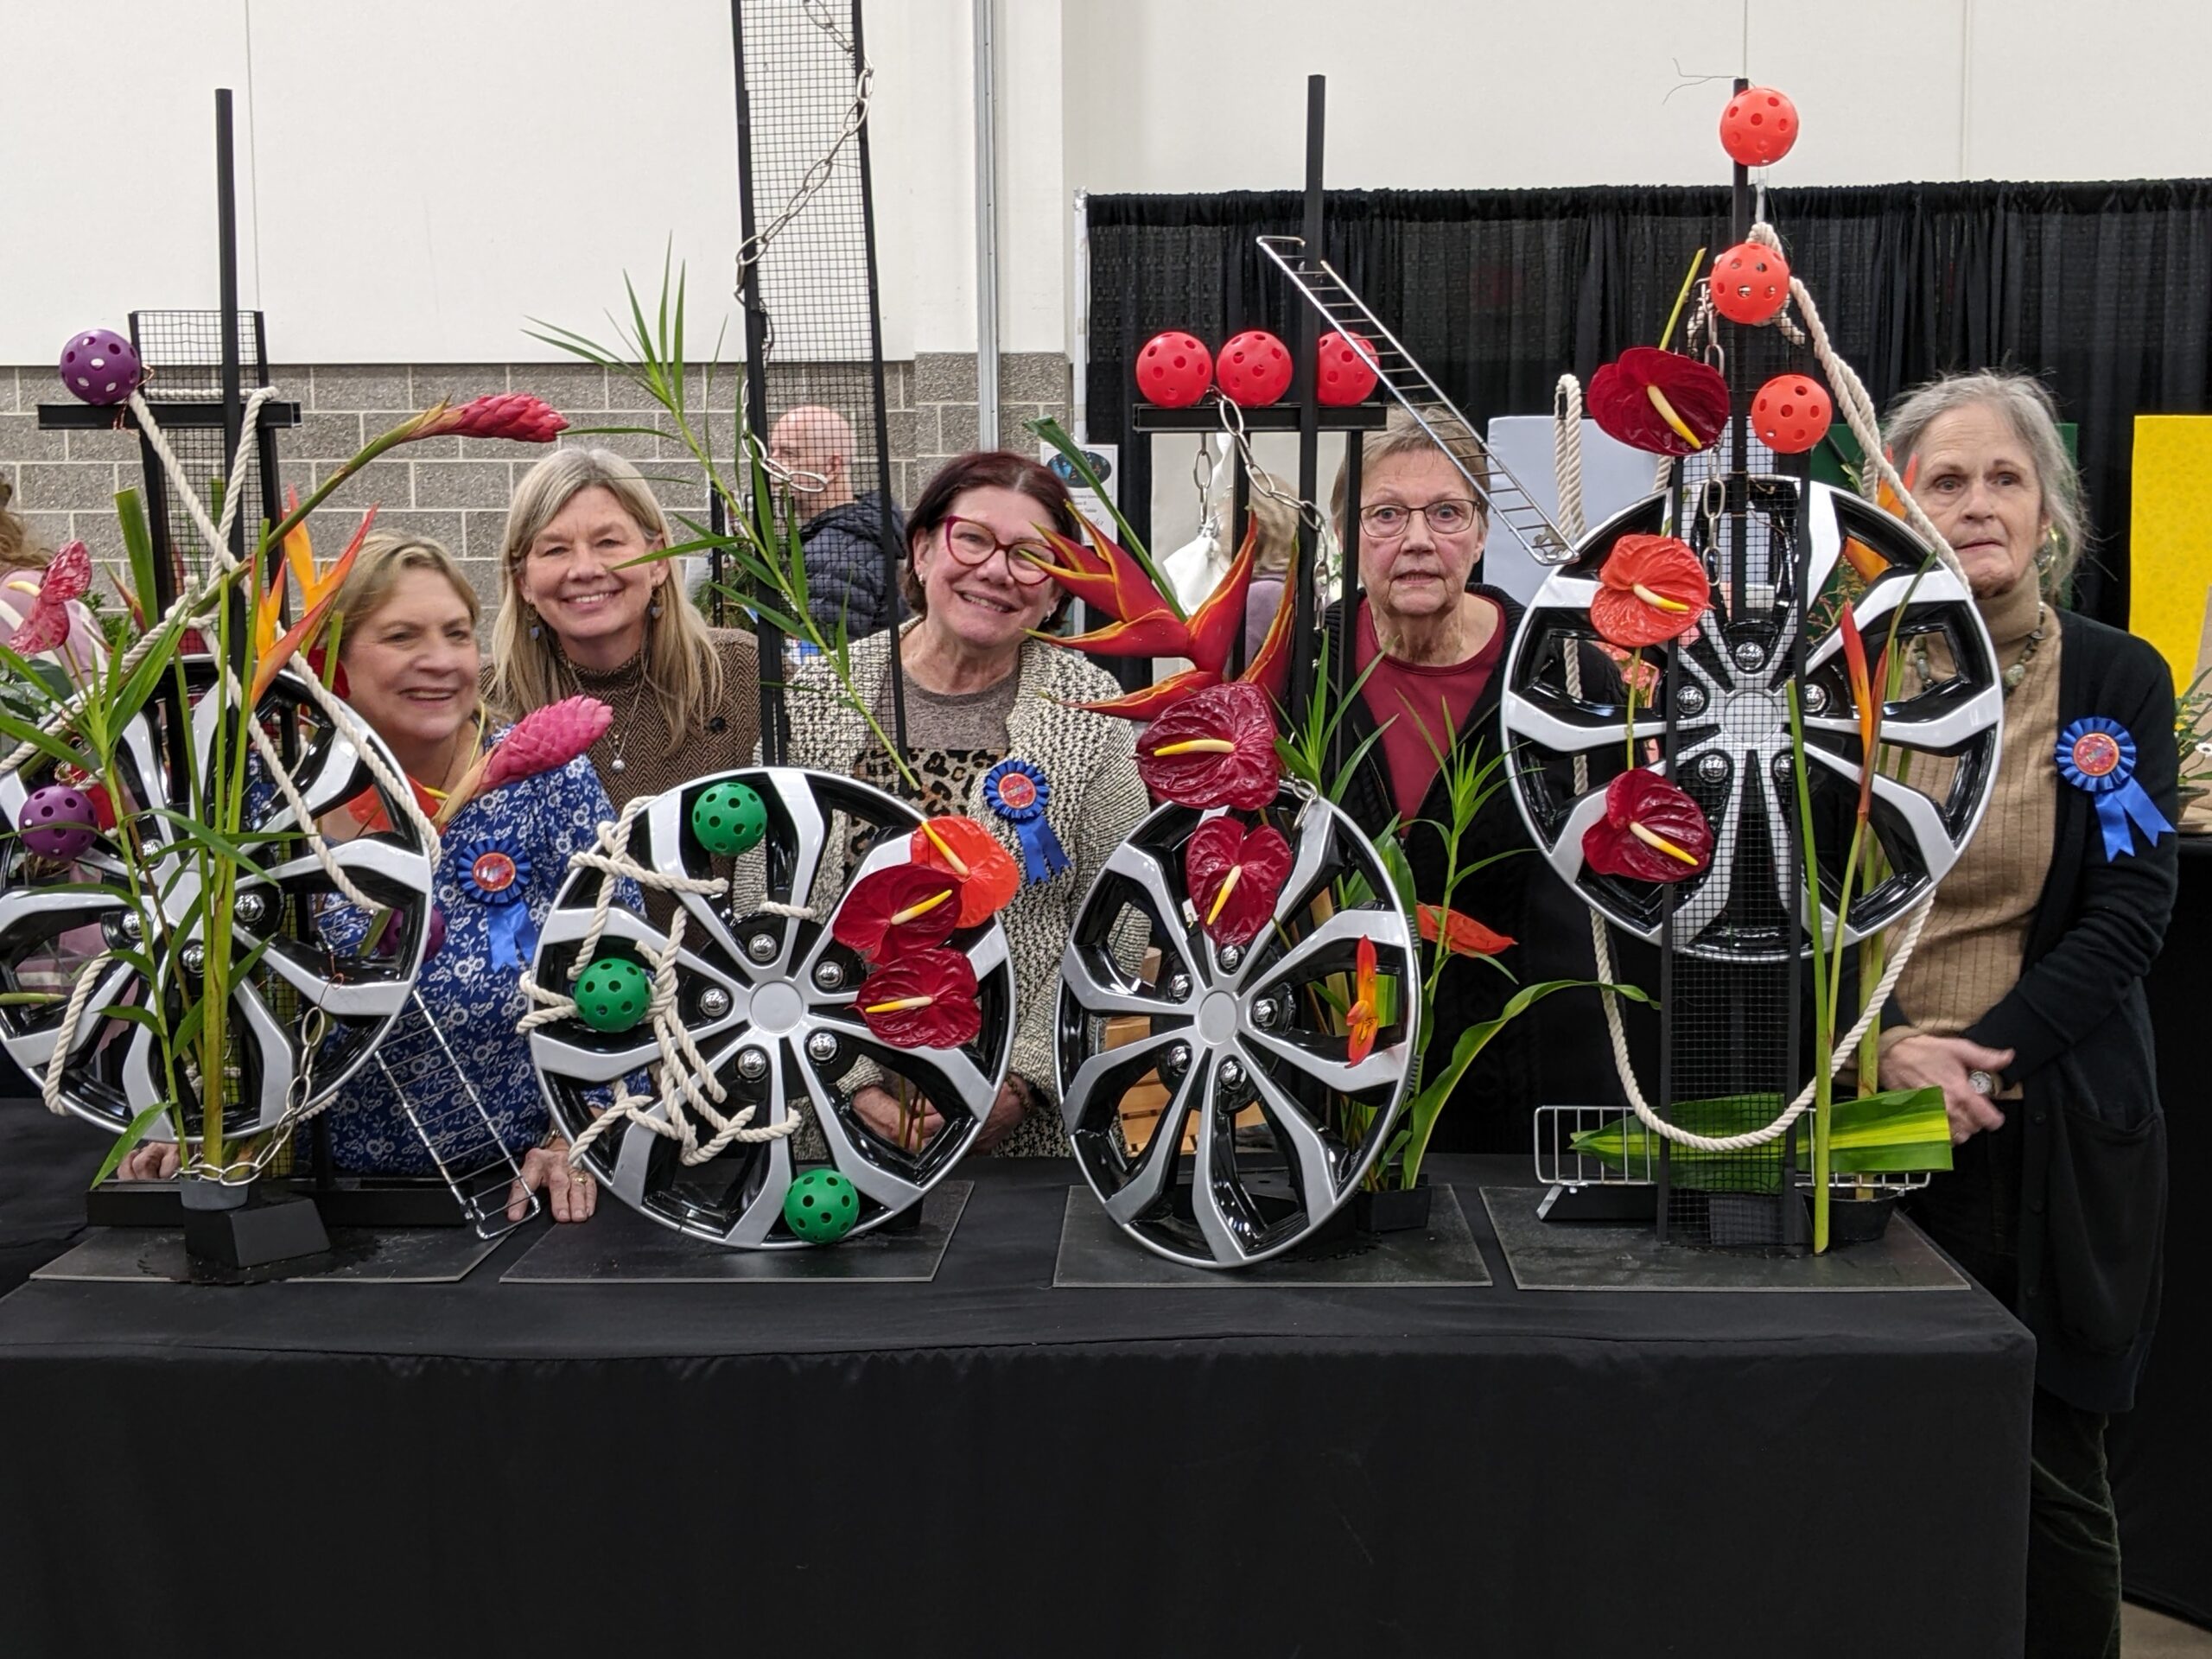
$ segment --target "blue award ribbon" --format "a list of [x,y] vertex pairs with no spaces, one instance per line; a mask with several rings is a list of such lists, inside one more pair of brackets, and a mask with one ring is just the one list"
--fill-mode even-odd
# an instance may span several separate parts
[[2140,828],[2151,846],[2174,829],[2134,778],[2137,748],[2132,735],[2117,721],[2103,716],[2084,716],[2069,724],[2059,735],[2054,760],[2063,779],[2093,797],[2107,861],[2115,861],[2135,852],[2134,830]]
[[523,899],[531,868],[528,854],[499,837],[486,837],[459,846],[454,854],[462,894],[488,906],[487,928],[491,944],[491,962],[493,968],[522,969],[537,950],[537,931]]
[[1027,880],[1041,882],[1070,865],[1070,858],[1046,818],[1046,808],[1050,798],[1050,785],[1045,772],[1033,762],[1010,757],[995,765],[984,779],[983,798],[995,812],[1014,825],[1024,852]]

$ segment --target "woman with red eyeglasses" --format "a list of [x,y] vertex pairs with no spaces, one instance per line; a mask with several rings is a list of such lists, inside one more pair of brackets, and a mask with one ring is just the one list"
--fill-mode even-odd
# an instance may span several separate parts
[[[802,665],[791,684],[790,765],[849,773],[904,798],[927,815],[963,815],[988,825],[1024,868],[1024,885],[1000,916],[1012,955],[1019,1019],[1010,1071],[978,1147],[1013,1154],[1065,1154],[1054,1084],[1052,1029],[1059,963],[1080,902],[1103,861],[1149,808],[1135,766],[1135,726],[1066,705],[1116,696],[1122,688],[1086,657],[1031,636],[1058,612],[1061,592],[1028,554],[1051,558],[1042,531],[1082,534],[1065,485],[1048,467],[1011,452],[992,450],[957,457],[935,475],[908,516],[908,559],[900,586],[915,617],[898,632],[909,759],[924,787],[918,798],[818,660]],[[854,684],[885,732],[893,731],[887,632],[855,643],[849,651]],[[891,1094],[870,1084],[855,1092],[855,1109],[888,1143],[901,1144],[915,1133]],[[931,1112],[919,1129],[925,1141],[938,1127]]]

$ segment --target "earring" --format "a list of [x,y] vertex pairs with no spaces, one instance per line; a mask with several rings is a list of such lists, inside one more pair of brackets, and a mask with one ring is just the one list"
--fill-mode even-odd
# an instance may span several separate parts
[[658,620],[662,615],[662,606],[657,599],[650,606],[650,614],[652,619]]
[[2047,572],[2055,566],[2061,543],[2060,535],[2055,524],[2038,545],[2035,556],[2035,562],[2039,570]]

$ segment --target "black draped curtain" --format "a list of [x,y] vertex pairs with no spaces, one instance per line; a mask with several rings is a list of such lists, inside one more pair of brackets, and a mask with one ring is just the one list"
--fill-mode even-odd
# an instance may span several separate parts
[[[2044,376],[2079,432],[2079,449],[2097,541],[2076,584],[2079,608],[2121,626],[2127,617],[2129,479],[2134,415],[2212,410],[2212,180],[2056,185],[1970,183],[1770,190],[1767,209],[1839,348],[1882,406],[1919,381],[1949,370],[2006,365]],[[1494,416],[1548,411],[1557,376],[1571,369],[1584,379],[1626,346],[1655,343],[1695,249],[1718,252],[1728,239],[1729,194],[1722,188],[1593,188],[1530,191],[1331,192],[1327,202],[1327,257],[1478,428]],[[1299,232],[1303,203],[1294,192],[1090,196],[1090,305],[1087,416],[1092,436],[1122,443],[1123,507],[1143,530],[1152,483],[1148,453],[1130,426],[1134,353],[1156,331],[1185,327],[1215,346],[1239,329],[1261,326],[1295,340],[1295,297],[1254,243],[1259,234]]]

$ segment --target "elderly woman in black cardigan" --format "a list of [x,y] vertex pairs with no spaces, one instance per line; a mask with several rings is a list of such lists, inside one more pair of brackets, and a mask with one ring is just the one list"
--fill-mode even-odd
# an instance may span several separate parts
[[2119,1655],[2120,1552],[2102,1443],[2107,1414],[2130,1408],[2158,1308],[2166,1190],[2165,1142],[2143,977],[2160,947],[2177,881],[2173,684],[2164,661],[2145,643],[2055,605],[2084,538],[2078,482],[2044,388],[2022,375],[1984,372],[1951,376],[1914,391],[1891,411],[1885,436],[1918,501],[1958,554],[2005,671],[2006,725],[1995,794],[1976,838],[1942,886],[1882,1038],[1882,1084],[1942,1088],[1956,1147],[1953,1173],[1938,1177],[1916,1205],[1922,1225],[2034,1332],[2037,1343],[2028,1576],[2030,1655]]

